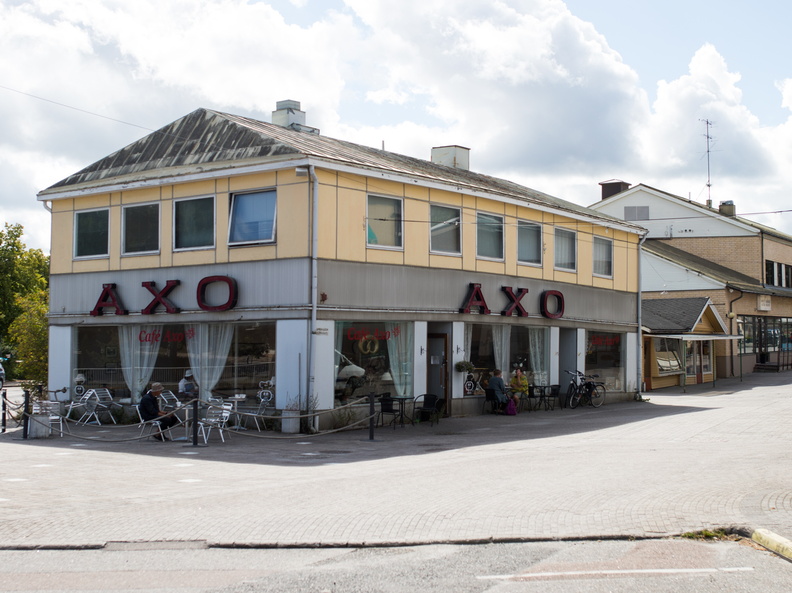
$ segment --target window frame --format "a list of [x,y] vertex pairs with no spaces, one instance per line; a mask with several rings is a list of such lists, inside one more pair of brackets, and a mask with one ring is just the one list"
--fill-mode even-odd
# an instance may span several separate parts
[[[369,193],[366,198],[366,244],[367,248],[380,249],[398,251],[404,251],[404,199],[400,197]],[[399,204],[399,221],[397,234],[398,244],[393,245],[385,243],[371,242],[371,237],[374,232],[369,222],[370,218],[371,199],[384,200],[389,200]]]
[[[276,243],[276,239],[278,200],[277,189],[273,187],[254,190],[246,190],[235,192],[231,192],[229,196],[229,209],[228,230],[227,239],[229,247],[272,244]],[[235,206],[238,198],[245,196],[250,196],[260,194],[273,197],[273,205],[271,231],[269,238],[261,238],[237,240],[232,240],[232,234],[235,230],[235,215]],[[262,222],[260,221],[246,221],[247,224]]]
[[[174,252],[179,252],[209,249],[214,249],[217,241],[217,223],[216,196],[212,195],[206,195],[202,196],[197,196],[175,199],[173,200],[172,221],[172,247]],[[211,244],[185,247],[178,247],[176,243],[178,234],[177,223],[177,206],[182,203],[197,200],[211,200],[212,220]]]
[[[463,210],[459,207],[442,204],[430,204],[430,220],[429,227],[430,253],[446,255],[461,255],[462,241],[462,228],[461,219]],[[440,249],[434,248],[434,241],[435,225],[440,228],[444,229],[448,227],[455,227],[457,241],[459,248],[455,251],[447,251]],[[457,215],[455,224],[448,222],[452,219],[437,223],[434,223],[432,213],[434,208],[441,208],[455,211]]]
[[[555,227],[554,232],[554,269],[561,271],[574,273],[577,272],[578,250],[577,231],[561,227]],[[573,260],[573,267],[569,268],[561,266],[558,262],[559,258],[559,233],[568,233],[571,237],[573,244],[572,254]]]
[[[527,220],[518,219],[517,224],[517,258],[518,264],[523,265],[537,267],[542,267],[544,258],[543,239],[543,223]],[[534,261],[529,261],[520,259],[521,229],[528,226],[537,227],[538,233],[538,262]]]
[[[482,212],[480,211],[476,213],[476,255],[477,259],[493,261],[504,261],[505,250],[504,246],[505,242],[504,216],[489,212]],[[487,227],[482,226],[481,217],[487,217],[499,221],[500,236],[499,256],[483,255],[480,251],[483,241],[480,233]]]
[[[602,278],[613,278],[614,272],[614,243],[613,239],[596,235],[592,238],[592,272],[594,276]],[[597,256],[597,242],[603,243],[607,243],[609,247],[609,262],[610,272],[606,273],[598,272],[596,268],[598,263]]]
[[[110,240],[110,207],[97,208],[75,211],[73,222],[74,227],[73,240],[73,259],[78,260],[100,259],[109,258]],[[106,240],[105,251],[102,253],[94,253],[86,255],[78,255],[79,230],[80,228],[79,219],[81,215],[88,214],[97,212],[104,212],[106,216],[106,230],[105,228]]]
[[[123,205],[121,211],[121,253],[123,257],[150,255],[160,253],[161,241],[160,231],[161,225],[161,204],[158,202],[148,202],[146,203],[139,203]],[[127,214],[131,209],[149,207],[156,206],[156,224],[157,228],[156,235],[156,248],[152,249],[146,249],[138,251],[129,251],[127,248]]]

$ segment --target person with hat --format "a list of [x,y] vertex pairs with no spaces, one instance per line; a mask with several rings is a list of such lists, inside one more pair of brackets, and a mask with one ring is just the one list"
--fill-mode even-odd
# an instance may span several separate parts
[[180,421],[174,415],[161,411],[159,405],[159,397],[164,389],[161,383],[155,382],[151,384],[151,388],[141,399],[139,408],[141,417],[145,422],[155,421],[159,422],[160,432],[154,435],[155,439],[162,441],[170,440],[164,433],[164,431],[170,429]]
[[184,377],[179,381],[178,388],[178,394],[180,399],[187,400],[191,400],[197,396],[197,384],[194,379],[191,369],[187,369],[184,374]]

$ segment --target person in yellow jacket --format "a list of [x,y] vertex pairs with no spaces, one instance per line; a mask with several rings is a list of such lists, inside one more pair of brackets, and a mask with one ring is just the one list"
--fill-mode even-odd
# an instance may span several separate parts
[[517,367],[511,379],[510,384],[511,391],[510,396],[514,401],[517,410],[519,410],[519,405],[521,398],[528,397],[529,385],[528,379],[523,373],[521,369]]

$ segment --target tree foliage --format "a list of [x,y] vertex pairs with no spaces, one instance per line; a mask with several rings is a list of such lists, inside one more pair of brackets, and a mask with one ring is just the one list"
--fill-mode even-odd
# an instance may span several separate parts
[[21,376],[15,364],[20,355],[14,353],[15,345],[9,333],[10,326],[26,309],[25,297],[35,294],[34,301],[40,302],[42,298],[45,305],[45,323],[34,325],[39,333],[35,338],[44,342],[44,348],[40,351],[40,355],[46,356],[47,350],[46,300],[48,287],[49,269],[49,259],[40,249],[27,249],[21,239],[23,232],[23,225],[6,223],[0,232],[0,356],[10,358],[4,365],[8,378]]
[[17,369],[18,374],[33,385],[46,385],[48,378],[48,293],[44,290],[40,290],[34,293],[16,297],[16,304],[21,312],[11,324],[8,331],[9,338],[16,348],[16,356],[21,361]]

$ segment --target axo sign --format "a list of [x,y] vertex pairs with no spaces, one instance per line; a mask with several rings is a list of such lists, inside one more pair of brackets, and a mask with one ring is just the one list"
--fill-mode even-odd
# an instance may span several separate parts
[[[543,291],[540,297],[540,307],[542,316],[552,319],[563,318],[564,310],[564,296],[560,291],[554,290]],[[509,303],[507,307],[500,312],[505,316],[511,316],[516,313],[521,318],[529,315],[521,303],[522,298],[530,291],[525,288],[518,288],[516,295],[512,287],[502,285],[501,289],[507,296]],[[491,311],[488,307],[481,288],[481,284],[470,282],[467,297],[459,313],[470,313],[474,307],[478,307],[480,313],[489,315]]]
[[[199,308],[205,311],[212,312],[224,311],[232,309],[236,306],[238,297],[238,288],[235,280],[226,276],[209,276],[200,280],[196,289],[196,301]],[[158,290],[155,282],[142,282],[141,286],[153,295],[153,299],[140,313],[144,315],[150,315],[155,313],[158,307],[162,306],[167,313],[179,313],[182,309],[177,307],[169,300],[168,295],[180,284],[180,280],[168,280],[162,289]],[[102,316],[105,308],[113,308],[115,315],[125,315],[129,312],[124,308],[115,283],[103,284],[102,292],[94,308],[89,314],[93,316]],[[208,303],[206,294],[209,286],[216,283],[226,284],[228,294],[227,299],[224,303],[213,305]]]

